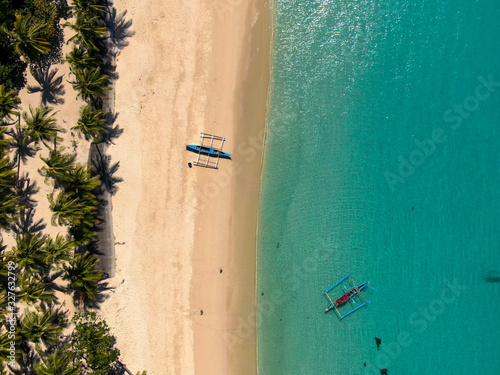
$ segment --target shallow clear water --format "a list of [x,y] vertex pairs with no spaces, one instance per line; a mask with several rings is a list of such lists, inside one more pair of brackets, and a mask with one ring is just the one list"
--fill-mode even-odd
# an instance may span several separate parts
[[[257,300],[259,308],[258,363],[260,375],[299,374],[380,374],[379,369],[386,368],[389,374],[500,374],[500,282],[500,203],[498,197],[500,189],[500,2],[493,0],[421,1],[305,1],[277,0],[271,93],[260,208]],[[323,292],[349,271],[358,284],[370,279],[374,288],[364,294],[372,303],[343,320],[323,310],[329,305]],[[383,341],[377,350],[375,336]]]

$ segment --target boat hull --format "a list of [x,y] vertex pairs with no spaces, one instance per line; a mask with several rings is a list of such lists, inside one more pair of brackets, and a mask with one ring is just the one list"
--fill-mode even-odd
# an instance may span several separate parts
[[188,145],[187,144],[186,149],[193,152],[199,153],[210,156],[224,158],[231,158],[231,154],[226,153],[219,150],[203,146],[197,145]]
[[335,307],[341,306],[348,302],[349,300],[357,295],[359,291],[363,290],[365,287],[369,285],[369,282],[367,282],[357,287],[359,288],[353,288],[351,289],[346,293],[335,301],[333,305],[331,305],[329,309],[331,309]]

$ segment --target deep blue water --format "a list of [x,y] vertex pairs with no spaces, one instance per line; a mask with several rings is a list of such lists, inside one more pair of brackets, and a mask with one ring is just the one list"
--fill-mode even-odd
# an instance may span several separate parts
[[[386,368],[389,374],[500,374],[500,163],[500,2],[493,0],[399,1],[275,0],[273,60],[259,220],[259,231],[257,303],[259,307],[258,366],[260,375],[299,374],[380,374],[379,369]],[[358,283],[370,280],[374,288],[363,294],[372,303],[339,322],[334,313],[323,313],[328,304],[323,292],[349,271]],[[375,345],[375,337],[382,339],[379,350]]]

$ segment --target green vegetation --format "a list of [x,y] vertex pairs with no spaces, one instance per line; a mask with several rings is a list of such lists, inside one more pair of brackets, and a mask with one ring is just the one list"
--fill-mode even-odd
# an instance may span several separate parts
[[24,112],[22,116],[25,122],[28,131],[28,135],[37,146],[40,142],[49,148],[49,143],[53,143],[62,140],[57,134],[65,131],[58,126],[54,117],[53,109],[50,107],[38,107],[34,109],[30,105],[29,109],[29,113]]
[[86,312],[82,314],[75,314],[73,321],[75,325],[75,331],[72,343],[74,351],[78,357],[85,359],[86,366],[91,369],[93,375],[104,375],[108,374],[111,368],[119,366],[117,362],[120,354],[119,350],[114,347],[116,339],[110,334],[110,330],[106,322],[99,318],[95,312]]
[[87,13],[77,13],[75,23],[66,22],[68,23],[64,24],[74,30],[77,33],[69,39],[68,42],[75,42],[76,45],[81,45],[89,50],[99,51],[98,43],[100,39],[107,35],[107,28],[100,26],[100,20],[98,16],[92,16]]
[[36,61],[43,55],[50,53],[50,43],[46,40],[44,29],[46,28],[46,24],[36,23],[31,16],[16,14],[16,18],[12,30],[9,30],[2,24],[2,30],[8,37],[11,45],[16,53],[20,55],[28,62]]
[[53,352],[48,354],[47,357],[41,359],[40,363],[35,363],[33,367],[36,373],[40,375],[77,375],[82,374],[81,369],[81,363],[74,360],[74,354],[71,352],[61,352],[57,350]]
[[0,153],[0,197],[1,201],[0,208],[0,229],[9,229],[11,224],[14,222],[17,215],[19,199],[16,193],[16,188],[17,182],[16,173],[13,169],[14,165],[10,160],[8,153],[8,142],[4,138],[6,131],[4,128],[0,128]]
[[[111,374],[123,368],[109,327],[98,315],[87,309],[98,306],[100,293],[106,287],[95,251],[96,228],[102,203],[99,199],[99,192],[103,187],[96,172],[76,162],[75,154],[61,146],[63,129],[57,122],[56,112],[50,105],[62,104],[57,96],[64,92],[61,77],[56,77],[58,69],[50,69],[51,64],[61,61],[62,19],[73,18],[64,25],[76,33],[68,40],[73,46],[65,61],[69,63],[77,93],[86,103],[81,109],[78,123],[71,128],[88,142],[103,143],[109,135],[108,119],[102,108],[113,75],[108,54],[106,22],[107,4],[101,0],[75,0],[68,8],[65,0],[0,0],[0,285],[0,358],[3,363],[0,374],[42,374],[46,375]],[[35,221],[37,186],[23,170],[23,165],[38,155],[44,164],[39,171],[52,190],[47,197],[52,214],[51,222],[63,230],[53,237],[44,233],[44,219]],[[25,70],[28,66],[39,85],[28,87],[28,93],[41,93],[41,106],[29,108],[21,113],[18,92],[25,84]],[[71,295],[78,312],[71,321],[64,304],[58,298],[61,292]],[[15,295],[16,305],[9,304],[8,292]],[[14,243],[10,247],[3,245],[6,236]],[[13,359],[8,348],[13,345],[17,348]],[[14,313],[14,320],[6,319]]]
[[85,100],[94,107],[97,108],[102,104],[102,99],[106,97],[105,92],[111,89],[107,84],[109,76],[101,73],[101,68],[99,67],[93,68],[88,67],[81,69],[76,69],[74,72],[76,80],[74,83],[74,87],[78,92],[78,96]]
[[7,90],[4,85],[0,85],[0,118],[2,122],[1,125],[4,125],[4,120],[11,120],[13,116],[17,115],[19,111],[17,111],[20,100],[15,90]]
[[21,89],[25,83],[25,71],[28,64],[49,61],[55,62],[61,58],[62,29],[60,25],[60,19],[66,17],[67,12],[61,5],[62,1],[46,0],[1,0],[0,5],[0,83],[10,89]]
[[77,131],[79,135],[84,137],[86,141],[90,141],[96,143],[101,142],[108,134],[108,130],[106,126],[106,119],[102,110],[92,110],[90,106],[84,106],[81,110],[80,117],[76,125],[72,129]]

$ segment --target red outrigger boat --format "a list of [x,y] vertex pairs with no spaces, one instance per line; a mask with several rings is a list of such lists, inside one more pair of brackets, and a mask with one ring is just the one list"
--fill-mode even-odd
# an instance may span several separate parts
[[[351,273],[347,275],[326,291],[324,293],[332,304],[326,309],[327,312],[333,309],[336,311],[340,319],[342,319],[348,315],[361,308],[365,306],[370,302],[365,299],[361,291],[365,288],[371,283],[368,281],[364,283],[359,286],[350,277]],[[347,278],[351,281],[354,286],[347,290],[347,292],[339,298],[337,300],[333,301],[328,294],[328,293]],[[360,305],[349,311],[342,315],[338,309],[349,301],[355,303],[354,297],[361,296],[364,302]]]

